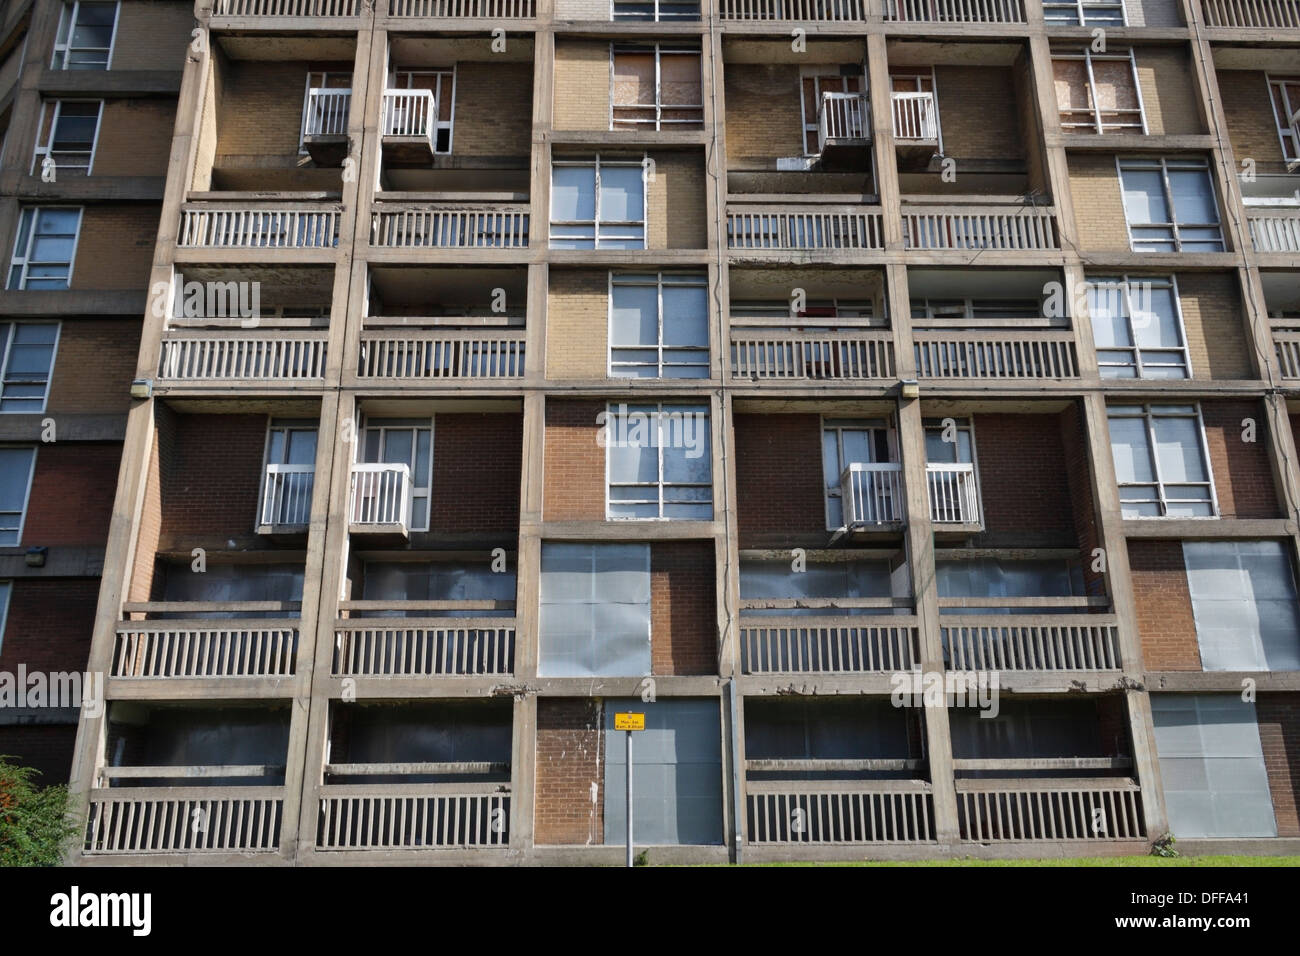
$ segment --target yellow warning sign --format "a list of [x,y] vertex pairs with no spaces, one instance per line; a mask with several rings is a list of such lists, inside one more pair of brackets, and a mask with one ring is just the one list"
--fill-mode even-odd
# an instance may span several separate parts
[[643,731],[645,728],[645,713],[615,713],[614,728],[619,731]]

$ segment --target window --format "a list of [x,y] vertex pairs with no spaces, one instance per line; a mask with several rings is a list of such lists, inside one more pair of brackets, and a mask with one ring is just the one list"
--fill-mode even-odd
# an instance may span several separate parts
[[617,377],[673,378],[708,378],[709,370],[708,293],[706,276],[667,273],[640,275],[615,274],[611,276],[610,341],[610,375]]
[[[851,94],[865,94],[866,84],[859,66],[853,66],[841,71],[819,67],[806,68],[800,78],[801,86],[800,90],[803,138],[806,155],[817,155],[821,151],[820,128],[820,113],[824,93]],[[868,133],[865,127],[869,120],[864,106],[850,111],[853,118],[846,125],[864,138]]]
[[260,511],[260,524],[266,526],[288,526],[307,525],[310,521],[317,442],[317,426],[316,422],[272,421],[268,430],[266,463]]
[[698,21],[700,17],[700,5],[698,0],[612,0],[611,19],[616,20],[639,21]]
[[110,65],[118,8],[118,3],[76,2],[63,4],[55,42],[52,68],[60,70],[107,70]]
[[[849,599],[907,597],[910,592],[902,573],[897,580],[889,559],[842,560],[843,552],[835,552],[836,560],[818,559],[818,554],[807,553],[808,563],[795,572],[789,560],[742,559],[740,566],[740,595],[742,600],[809,598]],[[836,608],[832,611],[818,607],[797,608],[745,608],[743,617],[802,617],[907,614],[911,609],[904,607],[894,609],[865,607]],[[903,593],[894,595],[896,579]],[[905,566],[900,565],[899,571],[905,572]]]
[[546,677],[641,676],[651,674],[651,626],[650,545],[543,542],[541,554],[538,655],[538,675]]
[[3,642],[4,634],[7,618],[7,611],[12,589],[12,581],[0,581],[0,649],[3,649]]
[[910,304],[914,329],[923,331],[940,329],[967,328],[976,330],[1005,325],[1012,327],[1023,327],[1027,320],[1043,320],[1044,306],[1036,299],[986,299],[964,298],[939,299],[935,298],[912,298]]
[[1199,159],[1122,159],[1118,161],[1131,247],[1136,252],[1222,252],[1225,248],[1214,191],[1211,185],[1207,161]]
[[1079,53],[1053,53],[1053,66],[1061,126],[1065,132],[1099,133],[1128,130],[1146,132],[1135,61],[1132,51],[1100,54],[1086,47]]
[[[423,531],[428,530],[429,524],[432,475],[432,443],[433,429],[430,420],[377,420],[366,421],[360,452],[360,462],[371,464],[403,464],[407,466],[409,478],[407,510],[410,530]],[[396,513],[396,509],[391,510],[381,505],[377,507],[380,513]],[[383,494],[382,487],[376,493]]]
[[598,156],[593,160],[557,160],[553,162],[550,241],[554,249],[646,249],[646,193],[642,161],[636,160],[609,160]]
[[1048,26],[1124,26],[1126,22],[1123,0],[1046,0],[1043,4],[1044,19]]
[[58,173],[71,172],[90,175],[103,103],[99,101],[79,101],[57,100],[43,104],[42,119],[33,161],[32,175],[41,175],[46,158],[52,162]]
[[[845,527],[842,493],[843,473],[853,464],[896,463],[896,445],[893,431],[884,420],[849,421],[824,420],[822,437],[826,527],[833,530]],[[868,493],[862,495],[857,508],[858,515],[864,522],[884,522],[895,520],[895,515],[900,514],[901,502],[896,500],[901,489],[901,471],[899,478],[887,474],[879,480],[863,483]]]
[[48,388],[51,378],[59,331],[59,323],[47,322],[16,323],[0,322],[0,413],[38,413],[44,411]]
[[665,519],[712,520],[712,498],[710,421],[707,406],[660,404],[609,406],[598,423],[602,428],[601,439],[606,447],[608,519]]
[[1300,670],[1300,610],[1291,560],[1282,541],[1187,541],[1182,544],[1202,666],[1205,671],[1263,671]]
[[1111,378],[1147,378],[1188,379],[1191,373],[1175,277],[1119,277],[1090,277],[1087,283],[1088,301],[1101,376]]
[[1284,158],[1287,163],[1300,162],[1300,78],[1295,77],[1283,78],[1273,78],[1269,77],[1269,88],[1272,105]]
[[307,135],[345,135],[347,131],[351,96],[352,74],[345,72],[328,72],[315,71],[307,73],[299,147],[301,152],[305,152],[304,143]]
[[8,289],[65,289],[69,286],[82,212],[80,208],[40,207],[26,207],[21,213],[8,282]]
[[17,546],[20,542],[34,471],[36,452],[34,447],[0,446],[0,546]]
[[974,464],[974,449],[973,428],[969,421],[964,419],[946,419],[942,420],[927,420],[924,424],[927,464]]
[[611,129],[699,129],[703,127],[700,51],[655,44],[650,46],[611,45]]
[[1123,515],[1127,518],[1154,517],[1214,517],[1218,512],[1207,454],[1200,408],[1196,405],[1135,405],[1131,406],[1112,406],[1108,411],[1110,438]]
[[[390,81],[390,90],[429,90],[432,96],[431,116],[436,117],[433,135],[435,153],[446,154],[451,152],[454,114],[455,68],[437,68],[429,70],[395,71]],[[403,105],[399,102],[393,106],[385,121],[385,132],[415,128],[402,113],[411,107]]]
[[[1085,593],[1081,567],[1076,560],[1060,558],[963,558],[959,559],[936,557],[935,574],[938,593],[941,598],[1027,598],[1081,596]],[[1077,613],[1077,608],[1066,606],[1055,608],[1014,606],[1010,604],[1004,607],[944,609],[940,612],[964,615],[981,614],[1016,614]]]

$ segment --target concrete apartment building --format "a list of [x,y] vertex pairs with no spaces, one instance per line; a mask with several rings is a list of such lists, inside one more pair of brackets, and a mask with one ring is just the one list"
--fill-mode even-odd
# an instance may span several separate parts
[[79,717],[75,694],[40,692],[24,678],[39,674],[42,682],[84,671],[90,648],[134,374],[185,52],[194,17],[190,5],[169,0],[69,2],[31,0],[0,5],[0,238],[7,260],[0,306],[0,676],[0,733],[0,753],[41,770],[40,783],[68,781]]
[[1184,847],[1295,853],[1300,844],[1300,603],[1297,599],[1300,383],[1300,7],[1292,0],[290,0],[201,2],[187,45],[154,260],[143,327],[130,408],[87,667],[107,675],[107,712],[81,719],[71,780],[86,826],[78,863],[621,862],[626,744],[614,713],[647,715],[634,747],[636,835],[652,861],[1142,853],[1170,831]]

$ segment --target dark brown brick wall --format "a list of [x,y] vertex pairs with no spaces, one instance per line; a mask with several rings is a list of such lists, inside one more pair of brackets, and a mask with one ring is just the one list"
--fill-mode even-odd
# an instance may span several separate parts
[[547,400],[546,415],[544,461],[544,519],[550,521],[577,520],[603,520],[605,516],[605,450],[597,444],[597,417],[605,408],[605,403],[596,401]]
[[1128,549],[1138,628],[1145,666],[1147,671],[1200,671],[1202,667],[1181,545],[1179,541],[1159,540],[1128,540]]
[[758,534],[794,534],[825,533],[826,524],[821,452],[821,421],[816,414],[790,414],[774,415],[736,414],[734,420],[738,521],[741,547],[747,547],[746,538]]
[[18,664],[24,664],[28,671],[83,671],[87,663],[98,597],[99,578],[42,578],[16,580],[13,585],[0,652],[0,671],[16,672]]
[[[1280,514],[1269,458],[1269,442],[1267,420],[1260,405],[1251,401],[1236,402],[1206,402],[1202,406],[1208,452],[1212,467],[1220,514],[1224,518],[1277,518]],[[1255,442],[1244,442],[1242,420],[1252,418],[1255,423]]]
[[248,534],[256,524],[268,419],[263,415],[242,415],[184,415],[178,417],[170,453],[161,456],[161,533],[226,534]]
[[38,786],[68,783],[74,753],[77,728],[75,724],[0,725],[0,756],[13,757],[13,762],[35,768],[40,774],[32,782]]
[[37,445],[36,465],[22,541],[23,546],[104,546],[111,519],[122,446],[117,443],[87,443],[56,442]]
[[[540,698],[538,702],[534,834],[537,845],[571,844],[594,845],[603,843],[603,780],[603,705],[599,699],[587,700],[551,698]],[[593,802],[592,785],[596,788]]]
[[148,284],[159,222],[160,208],[156,203],[135,205],[106,205],[85,207],[74,256],[70,288],[78,290],[103,290],[146,289]]
[[515,413],[473,414],[437,414],[434,424],[433,480],[430,531],[442,533],[516,531],[518,527],[522,452],[522,415]]
[[1026,531],[1073,531],[1072,507],[1058,415],[980,414],[973,420],[985,525],[989,532]]
[[656,675],[697,675],[718,673],[714,550],[711,541],[655,542],[651,547],[651,595],[652,673]]
[[125,413],[130,405],[129,387],[135,373],[141,333],[140,319],[64,320],[60,330],[57,352],[47,405],[47,413],[57,418],[58,413]]
[[1300,813],[1297,808],[1300,803],[1300,694],[1296,693],[1262,694],[1256,701],[1256,714],[1279,837],[1300,837]]

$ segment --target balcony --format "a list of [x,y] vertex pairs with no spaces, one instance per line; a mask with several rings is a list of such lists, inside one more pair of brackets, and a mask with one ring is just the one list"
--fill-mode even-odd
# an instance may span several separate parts
[[823,168],[859,169],[869,161],[872,133],[869,95],[859,93],[843,93],[825,92],[818,109],[818,147]]
[[529,206],[521,203],[384,203],[377,203],[371,222],[371,245],[378,248],[525,249],[529,242]]
[[330,249],[337,246],[341,207],[337,205],[305,203],[288,206],[276,206],[205,202],[185,204],[182,209],[178,246],[184,248],[231,249]]
[[913,334],[917,373],[920,378],[1023,379],[1066,379],[1079,377],[1074,336],[1071,331],[979,331],[964,329],[948,331],[918,331]]
[[1203,10],[1207,26],[1211,28],[1285,30],[1300,30],[1300,0],[1205,0]]
[[362,0],[217,0],[213,10],[213,17],[306,19],[311,18],[344,18],[357,16]]
[[[117,625],[110,675],[114,679],[141,680],[165,680],[209,678],[281,678],[294,676],[299,634],[297,619],[212,620],[196,617],[192,619],[124,620]],[[218,613],[271,614],[302,611],[300,602],[260,601],[182,602],[127,603],[123,614],[160,615]]]
[[720,18],[725,21],[756,22],[828,22],[841,23],[866,21],[868,14],[869,0],[720,0]]
[[1300,253],[1300,209],[1282,206],[1277,208],[1256,211],[1248,208],[1247,215],[1248,226],[1255,251],[1262,254],[1277,253]]
[[888,22],[949,23],[1025,23],[1025,16],[1021,0],[884,0],[884,19]]
[[395,18],[474,19],[530,19],[535,17],[535,0],[390,0],[389,16]]
[[406,463],[356,463],[351,468],[349,530],[355,533],[399,534],[404,537],[409,534],[412,487],[410,469]]
[[[94,788],[89,795],[89,812],[82,849],[86,855],[250,853],[276,852],[279,848],[285,790],[281,787],[242,787],[237,795],[215,795],[211,789],[199,787],[135,788]],[[250,766],[165,768],[172,773],[180,769],[224,775],[235,773],[246,774],[261,768]]]
[[[747,843],[751,845],[841,845],[895,843],[917,843],[935,840],[932,785],[923,780],[769,781],[747,781]],[[774,763],[797,765],[800,772],[835,770],[843,771],[883,763],[877,760],[804,760],[800,761],[746,761],[747,769],[761,768]]]
[[267,464],[265,468],[258,534],[303,533],[310,524],[315,465],[277,464]]
[[[1117,621],[1113,615],[1044,613],[1040,616],[1017,614],[960,614],[941,613],[940,623],[947,670],[960,671],[1054,672],[1069,671],[1099,672],[1120,670]],[[1071,599],[989,598],[1000,609],[1008,606],[1057,610]],[[942,598],[940,608],[954,607],[967,608],[979,602],[969,599]]]
[[[363,330],[361,334],[361,351],[358,375],[362,378],[423,380],[434,379],[493,379],[522,377],[525,369],[525,331],[513,328],[465,330],[429,328],[404,328],[388,330]],[[423,320],[410,319],[413,325]]]
[[896,462],[879,462],[869,463],[853,462],[841,474],[841,486],[845,525],[850,531],[903,524],[904,519],[902,476],[902,465]]
[[943,530],[954,528],[980,530],[983,526],[979,495],[973,463],[940,464],[927,462],[926,468],[931,520],[936,525],[947,526]]
[[[515,632],[514,618],[484,617],[376,619],[351,617],[336,622],[331,674],[335,677],[425,678],[434,677],[507,676],[513,673]],[[392,612],[394,602],[344,602],[343,607],[351,612],[382,605],[384,611]],[[501,602],[455,602],[458,611],[474,611],[477,605],[492,604],[479,610],[495,609]],[[446,610],[439,602],[398,602],[403,606],[423,606],[430,610]]]
[[384,94],[381,133],[385,159],[404,163],[411,162],[429,163],[436,151],[436,135],[437,103],[433,90],[386,90]]
[[319,166],[339,166],[348,151],[348,123],[352,90],[339,88],[311,88],[308,92],[305,121],[302,140],[303,146]]
[[1017,251],[1056,250],[1060,248],[1054,207],[1041,207],[1012,203],[960,205],[950,199],[939,205],[905,201],[902,210],[904,245],[907,249],[934,250],[980,250]]
[[305,383],[323,381],[325,367],[327,332],[260,332],[254,333],[190,330],[167,330],[163,334],[158,373],[160,380],[170,383],[227,383],[282,382]]
[[[472,783],[407,785],[322,786],[320,793],[316,847],[319,851],[503,847],[509,846],[510,784]],[[389,773],[425,773],[440,767],[460,770],[472,764],[376,764]],[[357,765],[368,773],[374,772],[369,765]],[[337,772],[335,764],[325,768]]]
[[[1134,840],[1146,838],[1139,787],[1135,781],[1082,778],[1077,780],[1055,779],[1029,780],[965,779],[956,780],[959,828],[962,840],[983,843],[1004,843],[1047,840],[1059,841]],[[1019,763],[1026,769],[1041,769],[1046,760],[1024,760]],[[958,771],[973,761],[954,761]],[[1087,761],[1066,761],[1073,766]]]
[[822,205],[810,204],[786,205],[747,203],[729,203],[727,210],[727,243],[730,250],[809,251],[883,250],[882,222],[879,207],[860,205]]
[[734,328],[731,333],[732,376],[757,380],[893,380],[896,376],[891,333],[879,331],[831,331]]
[[893,92],[891,96],[895,145],[901,159],[907,162],[926,159],[940,150],[938,118],[938,108],[933,92]]

